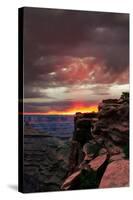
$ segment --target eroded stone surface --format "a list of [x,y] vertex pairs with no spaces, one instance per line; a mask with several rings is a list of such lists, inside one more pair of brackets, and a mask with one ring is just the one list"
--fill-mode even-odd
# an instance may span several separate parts
[[99,188],[105,188],[120,187],[124,187],[129,186],[129,161],[127,160],[116,160],[109,164],[102,178]]

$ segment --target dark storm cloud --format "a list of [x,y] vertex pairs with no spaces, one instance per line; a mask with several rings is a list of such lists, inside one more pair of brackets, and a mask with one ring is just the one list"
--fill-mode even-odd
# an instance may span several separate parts
[[[42,88],[59,87],[64,85],[68,87],[72,85],[84,83],[95,84],[103,83],[106,84],[115,82],[120,83],[128,83],[129,51],[129,14],[94,12],[84,12],[53,9],[25,8],[24,13],[24,67],[25,97],[29,98],[45,96],[47,94],[42,94],[38,88]],[[105,90],[100,93],[106,93]],[[64,71],[66,67],[68,70]],[[82,61],[78,60],[79,57]]]
[[[116,14],[112,13],[92,12],[83,12],[62,10],[25,8],[25,22],[24,26],[25,52],[25,83],[34,82],[41,77],[42,72],[44,75],[51,71],[56,70],[54,64],[46,63],[43,68],[36,65],[35,64],[41,56],[66,56],[66,55],[79,57],[84,56],[94,56],[105,61],[108,71],[112,71],[114,72],[124,70],[128,65],[128,41],[129,37],[128,28],[128,14]],[[44,76],[45,83],[47,80]]]

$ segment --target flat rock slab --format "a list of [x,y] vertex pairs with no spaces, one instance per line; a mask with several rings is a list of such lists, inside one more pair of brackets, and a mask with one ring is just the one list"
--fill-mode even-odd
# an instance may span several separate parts
[[101,183],[100,182],[99,188],[105,188],[120,187],[124,187],[129,186],[129,160],[123,160],[125,159],[121,160],[115,161],[109,164],[102,178]]
[[105,154],[106,155],[101,155],[97,157],[89,163],[89,164],[94,171],[95,171],[105,162],[107,155]]

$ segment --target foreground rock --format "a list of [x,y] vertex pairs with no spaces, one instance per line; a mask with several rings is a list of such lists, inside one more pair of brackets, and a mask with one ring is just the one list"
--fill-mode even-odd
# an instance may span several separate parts
[[89,163],[82,162],[80,165],[78,170],[70,175],[65,181],[61,187],[62,190],[71,190],[82,189],[86,189],[97,188],[99,185],[104,172],[108,164],[109,159],[108,159],[106,155],[102,155],[97,157],[88,164]]
[[99,186],[99,188],[107,188],[118,187],[122,187],[129,186],[129,161],[127,160],[117,160],[109,164],[102,178],[101,182]]
[[120,99],[113,99],[103,100],[99,105],[99,113],[76,113],[74,120],[75,128],[74,132],[73,137],[69,159],[69,171],[68,176],[63,183],[61,187],[62,190],[81,189],[97,188],[120,187],[129,186],[129,93],[123,93]]

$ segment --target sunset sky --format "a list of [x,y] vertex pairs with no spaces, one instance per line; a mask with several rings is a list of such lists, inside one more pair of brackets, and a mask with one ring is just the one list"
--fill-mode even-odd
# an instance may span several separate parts
[[117,98],[121,95],[122,91],[129,91],[129,14],[120,14],[98,12],[74,11],[38,8],[25,8],[24,11],[24,101],[24,113],[63,114],[71,114],[77,111],[89,112],[90,111],[97,111],[96,107],[102,99],[113,98]]

